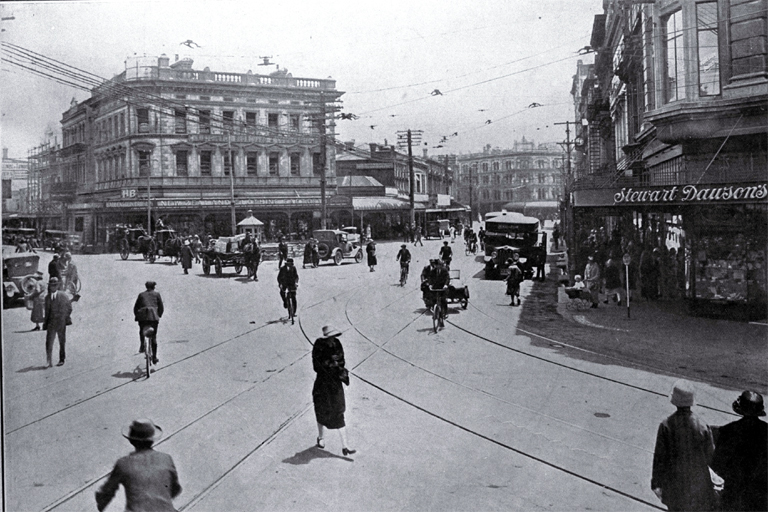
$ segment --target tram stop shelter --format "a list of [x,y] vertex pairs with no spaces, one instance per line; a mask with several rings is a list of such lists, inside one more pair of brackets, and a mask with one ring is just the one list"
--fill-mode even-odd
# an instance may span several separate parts
[[250,233],[252,237],[261,240],[263,239],[264,223],[254,217],[252,210],[248,210],[248,216],[237,224],[237,228],[238,234]]

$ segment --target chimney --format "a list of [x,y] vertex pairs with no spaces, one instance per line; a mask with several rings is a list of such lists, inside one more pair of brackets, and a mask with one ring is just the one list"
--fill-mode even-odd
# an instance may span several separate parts
[[8,159],[8,148],[3,148],[3,160]]
[[428,158],[428,148],[422,148],[423,152],[423,158],[426,159]]
[[162,54],[158,59],[158,67],[162,68],[169,67],[169,59],[166,54]]

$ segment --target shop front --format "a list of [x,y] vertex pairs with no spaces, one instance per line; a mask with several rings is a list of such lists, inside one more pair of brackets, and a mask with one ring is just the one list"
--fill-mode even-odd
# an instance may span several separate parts
[[[685,300],[692,314],[738,318],[760,319],[766,317],[768,302],[768,268],[767,264],[768,238],[768,183],[739,183],[580,190],[574,191],[574,213],[577,227],[575,254],[577,269],[581,269],[589,253],[596,253],[601,264],[610,257],[617,257],[629,252],[638,272],[637,291],[650,300]],[[651,260],[655,266],[653,285],[644,282],[643,267]]]

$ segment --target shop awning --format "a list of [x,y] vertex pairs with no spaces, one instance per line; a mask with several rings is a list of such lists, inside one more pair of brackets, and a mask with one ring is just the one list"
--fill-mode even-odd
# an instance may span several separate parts
[[[371,211],[394,210],[410,210],[410,202],[398,198],[378,196],[374,196],[372,197],[352,197],[352,204],[354,211]],[[423,204],[415,203],[415,209],[420,210],[424,210],[425,208]]]

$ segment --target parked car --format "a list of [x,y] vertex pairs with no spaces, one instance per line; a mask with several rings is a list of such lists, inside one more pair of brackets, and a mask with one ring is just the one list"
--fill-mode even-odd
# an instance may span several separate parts
[[448,233],[450,225],[450,221],[444,219],[442,220],[431,221],[427,223],[426,228],[425,239],[433,238],[442,238]]
[[7,308],[14,302],[33,290],[35,285],[34,276],[38,269],[39,261],[39,256],[35,253],[28,252],[18,253],[15,252],[15,247],[3,245],[2,248],[3,270],[3,288],[4,294],[3,307]]
[[43,233],[43,239],[42,244],[44,249],[49,249],[53,250],[60,245],[66,245],[69,241],[69,232],[61,230],[45,230]]
[[354,243],[361,243],[361,237],[360,232],[358,228],[353,226],[348,226],[340,229],[348,234],[348,241]]
[[[519,254],[520,249],[517,247],[506,245],[495,248],[485,267],[485,278],[492,280],[505,279],[509,274],[509,268],[508,261],[513,260],[514,252]],[[531,279],[534,274],[534,269],[528,258],[520,256],[518,266],[523,273],[523,279]]]
[[344,258],[353,258],[357,264],[363,261],[363,252],[360,243],[349,241],[349,233],[341,230],[314,230],[313,237],[318,240],[318,253],[321,260],[325,261],[332,260],[336,265],[340,265]]

